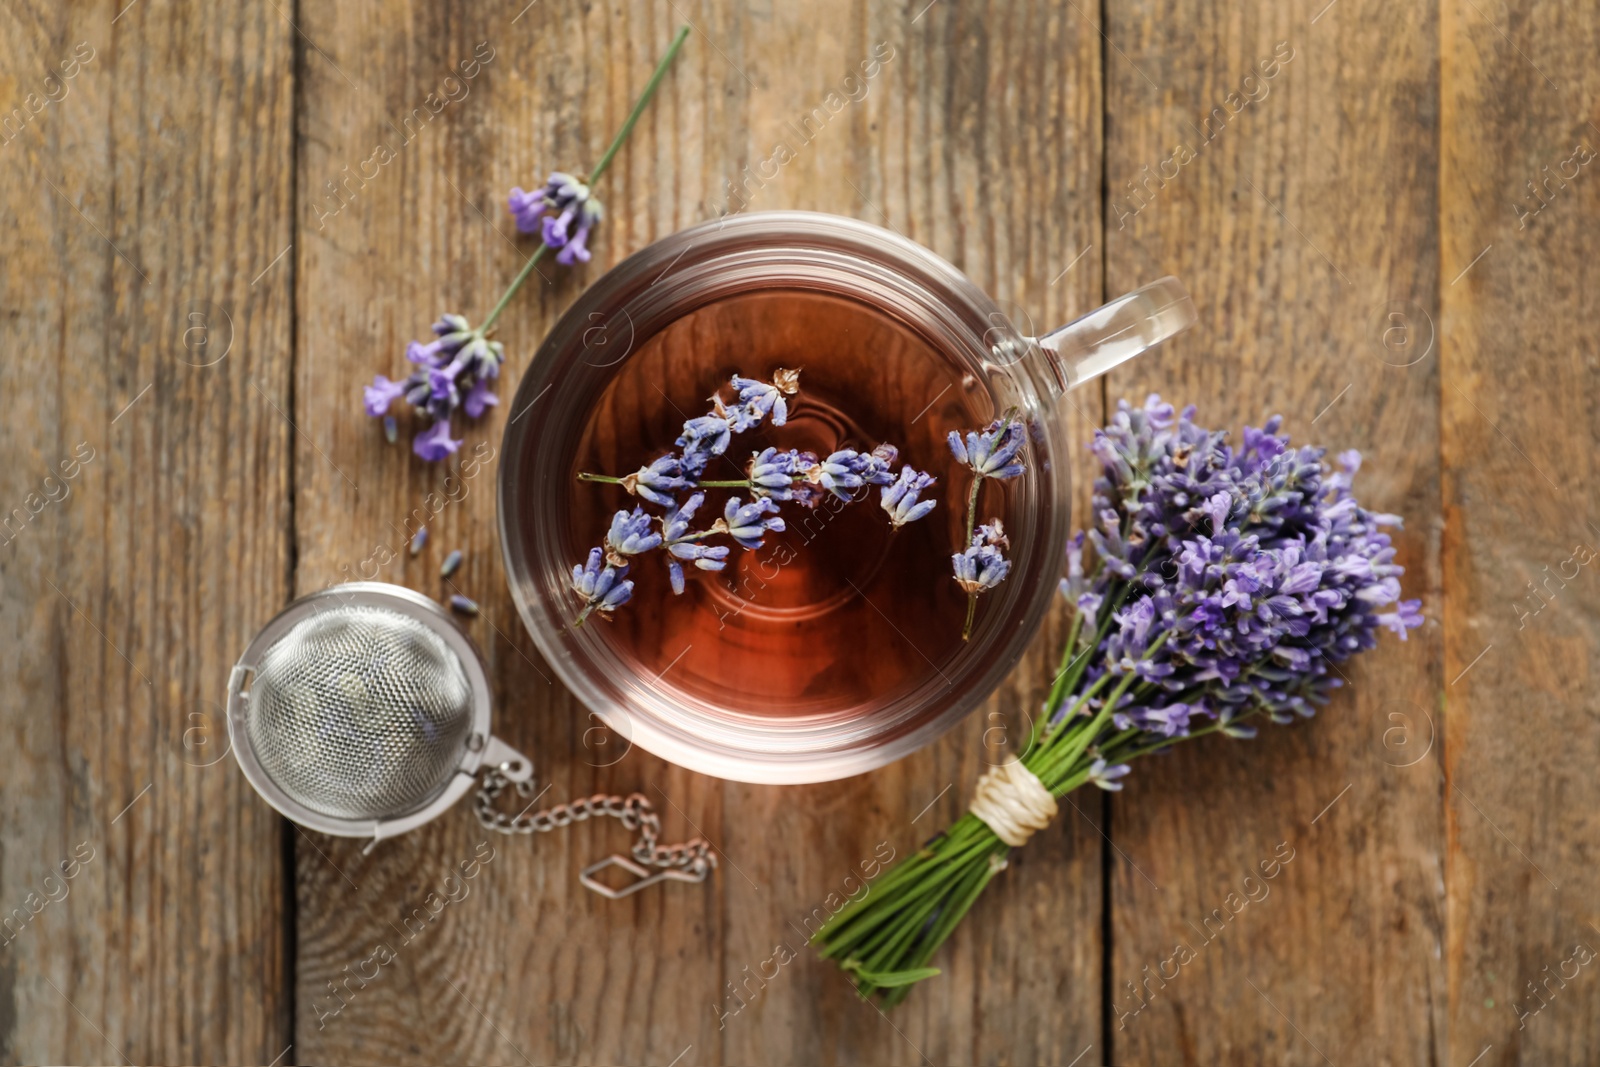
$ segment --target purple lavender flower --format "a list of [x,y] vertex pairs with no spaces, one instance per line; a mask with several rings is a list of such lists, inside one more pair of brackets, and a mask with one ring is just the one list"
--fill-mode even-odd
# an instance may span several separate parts
[[1101,594],[1091,590],[1084,574],[1083,552],[1085,533],[1079,530],[1068,542],[1067,553],[1068,575],[1060,580],[1059,587],[1061,594],[1072,602],[1083,619],[1083,625],[1093,627],[1103,602]]
[[622,509],[615,513],[605,540],[606,558],[614,566],[626,566],[624,557],[649,551],[660,546],[663,540],[662,535],[652,529],[652,517],[636,506],[631,513]]
[[769,383],[734,375],[731,380],[732,387],[738,391],[738,400],[745,410],[744,419],[749,421],[734,432],[742,432],[770,415],[772,426],[783,426],[787,418],[787,407],[786,396],[798,393],[799,370],[779,368],[773,372],[773,381]]
[[436,340],[425,344],[414,340],[408,343],[406,354],[408,361],[415,364],[438,365],[446,361],[472,338],[473,332],[465,317],[446,312],[432,327]]
[[664,544],[667,548],[669,576],[674,593],[680,595],[685,591],[683,563],[692,563],[696,568],[707,571],[719,571],[724,569],[730,549],[726,546],[707,546],[697,540],[717,531],[715,527],[698,533],[690,533],[689,521],[704,501],[704,492],[695,492],[680,506],[676,506],[662,518]]
[[820,465],[817,479],[820,485],[842,499],[852,499],[854,490],[866,485],[887,486],[895,480],[890,468],[898,458],[898,449],[886,443],[880,445],[869,454],[850,449],[839,450],[829,455]]
[[603,206],[580,178],[561,172],[552,172],[543,188],[532,193],[513,187],[508,198],[508,207],[514,217],[519,231],[526,234],[540,233],[545,244],[559,250],[556,261],[566,266],[578,261],[588,262],[591,257],[586,245],[589,234],[603,216]]
[[674,504],[661,520],[664,543],[670,546],[686,537],[690,531],[690,521],[704,501],[705,492],[694,492],[680,505]]
[[459,449],[462,440],[450,438],[450,421],[446,418],[435,422],[430,429],[418,433],[414,438],[413,449],[414,453],[426,462],[435,462],[445,459]]
[[690,482],[685,476],[682,460],[679,456],[670,453],[660,457],[649,465],[621,479],[621,484],[626,491],[661,506],[672,508],[675,504],[675,498],[670,494],[689,486]]
[[752,458],[749,475],[753,491],[779,501],[795,500],[795,482],[808,476],[817,468],[817,458],[814,454],[791,449],[785,452],[769,447]]
[[764,534],[768,531],[781,532],[786,528],[783,519],[775,514],[779,511],[777,503],[769,497],[761,496],[755,497],[750,504],[741,506],[739,496],[729,498],[725,506],[723,521],[727,532],[744,548],[754,550],[762,547]]
[[498,397],[491,391],[490,378],[484,377],[474,382],[462,399],[462,406],[469,418],[479,418],[489,406],[498,406]]
[[[1357,457],[1341,457],[1344,473],[1324,469],[1321,449],[1292,448],[1277,419],[1247,430],[1237,448],[1152,395],[1140,409],[1124,404],[1094,444],[1103,475],[1096,483],[1090,536],[1072,541],[1063,591],[1081,607],[1044,709],[1045,718],[1020,759],[1053,796],[1087,784],[1119,791],[1134,759],[1208,732],[1249,737],[1259,717],[1282,723],[1310,714],[1339,682],[1334,664],[1373,644],[1384,627],[1403,631],[1422,622],[1417,602],[1400,600],[1400,571],[1386,528],[1398,520],[1361,509],[1349,489]],[[992,793],[971,810],[993,833],[977,827],[981,845],[973,845],[970,824],[932,837],[915,862],[886,876],[889,893],[840,915],[811,939],[853,979],[863,997],[881,992],[890,1005],[903,998],[909,983],[938,972],[925,966],[953,925],[925,920],[927,915],[964,913],[984,879],[1026,835],[989,812]],[[997,476],[1016,462],[1005,438],[952,440],[952,452],[975,472],[969,507],[976,507],[983,477]],[[970,589],[980,589],[978,551],[965,564]],[[974,550],[1004,535],[975,530]],[[1084,543],[1093,544],[1097,559],[1085,567]],[[968,630],[978,598],[968,597]],[[996,782],[986,775],[980,796]]]
[[926,473],[918,472],[906,465],[901,470],[897,480],[881,489],[880,504],[889,516],[892,526],[897,529],[926,515],[936,507],[936,500],[918,501],[919,493],[935,484],[936,478]]
[[1132,771],[1128,764],[1107,765],[1106,759],[1101,758],[1096,760],[1089,766],[1089,780],[1101,789],[1109,791],[1119,791],[1123,789],[1123,783],[1119,780]]
[[407,393],[407,384],[403,382],[395,382],[380,374],[376,375],[372,384],[364,388],[364,403],[367,414],[376,417],[385,415],[393,402]]
[[1226,435],[1196,426],[1192,407],[1175,416],[1171,407],[1152,395],[1141,408],[1122,403],[1111,424],[1097,434],[1093,449],[1103,468],[1094,493],[1095,525],[1087,532],[1100,564],[1089,580],[1069,549],[1068,595],[1121,605],[1108,621],[1083,683],[1132,672],[1138,681],[1113,717],[1119,728],[1137,727],[1159,737],[1181,738],[1209,719],[1230,737],[1252,736],[1254,715],[1285,723],[1311,714],[1341,682],[1332,666],[1375,644],[1380,628],[1401,634],[1423,622],[1418,600],[1400,600],[1399,567],[1387,528],[1399,525],[1397,517],[1365,511],[1350,493],[1359,455],[1340,455],[1341,469],[1326,469],[1322,449],[1291,446],[1278,418],[1243,433],[1239,448],[1228,445]]
[[1026,440],[1025,428],[1020,420],[1008,416],[996,420],[981,431],[967,432],[964,442],[958,431],[951,431],[948,437],[949,447],[957,462],[970,468],[976,476],[1003,479],[1014,478],[1023,472],[1024,466],[1015,460]]
[[596,612],[605,617],[630,599],[634,588],[634,582],[624,579],[629,567],[625,564],[615,566],[605,564],[605,553],[601,547],[591,549],[586,564],[574,566],[571,579],[573,589],[585,600],[575,625],[580,625],[590,613]]
[[1378,623],[1397,635],[1402,640],[1406,640],[1406,629],[1420,626],[1424,620],[1420,610],[1421,601],[1417,599],[1399,601],[1394,612],[1378,613],[1375,617]]
[[412,451],[427,461],[437,461],[455,453],[461,442],[450,437],[449,422],[454,411],[462,407],[469,417],[476,418],[498,403],[490,384],[497,377],[504,358],[502,343],[481,337],[460,315],[446,314],[432,326],[436,340],[426,343],[411,341],[407,347],[407,359],[419,368],[400,383],[379,375],[364,390],[364,408],[369,415],[386,417],[392,402],[402,398],[420,414],[433,420],[431,427],[416,434]]
[[713,457],[725,453],[731,441],[732,432],[727,418],[711,414],[685,421],[682,433],[674,443],[683,450],[681,461],[682,469],[692,477],[697,478],[702,474]]
[[954,575],[957,582],[968,595],[974,597],[999,585],[1008,575],[1011,563],[1004,557],[1003,550],[1009,547],[1009,541],[1004,533],[1000,520],[996,519],[992,524],[981,525],[975,530],[969,548],[952,556]]

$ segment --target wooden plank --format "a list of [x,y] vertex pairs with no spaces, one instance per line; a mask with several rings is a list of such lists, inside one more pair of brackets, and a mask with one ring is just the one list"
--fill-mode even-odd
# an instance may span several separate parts
[[0,428],[0,498],[10,523],[0,538],[0,671],[6,679],[0,710],[8,756],[0,793],[0,907],[11,921],[0,941],[0,1059],[9,1062],[271,1062],[290,1040],[281,823],[233,769],[220,704],[229,669],[247,639],[287,596],[289,426],[264,398],[285,395],[289,368],[290,265],[273,261],[289,242],[292,75],[289,25],[268,6],[201,7],[9,4],[0,67],[0,196],[11,235],[0,268],[6,359],[0,366],[9,406]]
[[[533,757],[548,803],[580,795],[649,787],[671,841],[692,835],[686,817],[720,841],[721,786],[637,753],[609,769],[593,725],[536,654],[509,598],[495,532],[495,453],[509,413],[504,405],[468,430],[465,452],[487,445],[475,473],[424,466],[359,412],[360,387],[376,372],[400,372],[405,345],[445,309],[481,318],[535,246],[516,235],[503,202],[511,185],[536,186],[550,168],[586,168],[600,155],[677,28],[677,21],[642,5],[620,18],[610,8],[479,3],[420,9],[390,2],[307,9],[301,153],[300,328],[304,354],[297,378],[299,591],[307,592],[360,573],[444,598],[457,590],[483,605],[470,630],[488,659],[497,701],[495,731]],[[714,1020],[705,1008],[719,972],[719,898],[727,871],[707,887],[671,886],[619,902],[601,900],[576,882],[581,867],[623,846],[628,835],[613,820],[542,837],[486,840],[465,803],[427,828],[363,858],[359,842],[299,837],[297,1055],[326,1062],[667,1062],[691,1045],[690,1063],[718,1056]],[[610,214],[591,265],[570,278],[549,264],[499,322],[509,357],[501,395],[507,398],[545,331],[586,281],[653,238],[696,218],[712,179],[662,183],[703,127],[730,124],[721,95],[701,89],[739,78],[703,43],[687,53],[607,177],[603,194]],[[424,927],[405,922],[463,861],[473,861],[481,847],[495,850],[462,897]],[[466,561],[448,586],[437,577],[441,558],[456,548]],[[431,534],[427,551],[410,558],[404,543],[424,520]],[[392,161],[362,168],[380,142],[394,149]],[[391,962],[367,963],[381,943],[395,955]],[[363,566],[384,546],[397,557]]]
[[[617,844],[614,828],[501,844],[475,897],[440,918],[445,929],[398,950],[395,969],[338,1005],[327,985],[387,938],[453,858],[470,856],[481,835],[464,811],[366,859],[350,844],[304,837],[299,845],[299,1055],[334,1061],[435,1062],[466,1057],[539,1062],[818,1062],[988,1058],[1001,1041],[1031,1063],[1060,1060],[1059,1047],[1095,1039],[1098,984],[1099,837],[1081,822],[1040,843],[948,955],[949,976],[892,1022],[855,1000],[833,967],[813,959],[790,928],[882,841],[902,852],[955,812],[978,769],[984,718],[900,767],[815,790],[725,786],[634,753],[612,769],[592,769],[582,708],[548,682],[507,596],[494,538],[492,467],[432,523],[429,550],[379,567],[377,576],[438,594],[437,558],[454,546],[468,553],[456,584],[485,606],[473,630],[488,652],[501,701],[498,726],[532,753],[554,795],[648,784],[669,828],[692,822],[725,849],[728,862],[706,890],[676,887],[614,906],[577,888],[576,869]],[[692,5],[681,12],[697,28],[677,68],[604,183],[610,219],[584,275],[527,291],[504,320],[508,393],[538,339],[585,280],[650,240],[725,209],[729,187],[883,42],[896,49],[880,75],[748,204],[829,210],[891,225],[953,258],[1003,297],[1019,299],[1052,324],[1099,301],[1096,255],[1063,272],[1096,231],[1098,36],[1072,16],[871,10],[843,5],[752,19],[733,8]],[[306,65],[300,186],[308,196],[367,155],[392,116],[405,113],[480,41],[492,40],[496,56],[457,101],[330,217],[326,200],[306,207],[301,262],[302,346],[296,413],[301,428],[298,587],[303,593],[343,577],[381,543],[399,551],[406,517],[443,478],[400,455],[353,412],[361,383],[376,370],[396,370],[404,343],[445,307],[479,314],[521,262],[501,205],[506,188],[597,156],[679,21],[651,8],[577,11],[536,6],[515,20],[488,4],[414,18],[374,3],[308,12]],[[727,983],[772,956],[775,939],[789,939],[801,957],[740,1017],[724,1019]],[[979,201],[977,190],[1041,159],[1060,161],[1003,202]],[[1048,651],[1040,651],[994,710],[1037,704]],[[1021,934],[1048,912],[1091,917],[1026,941]],[[1073,992],[1042,1013],[1024,997],[1040,986]],[[605,64],[576,65],[573,47],[604,41]],[[502,408],[468,439],[497,442],[507,414]]]
[[1346,670],[1350,684],[1314,722],[1267,731],[1253,743],[1204,740],[1136,770],[1113,805],[1112,962],[1108,1027],[1110,1062],[1445,1063],[1444,907],[1445,831],[1441,806],[1435,694],[1440,684],[1438,349],[1428,349],[1437,304],[1436,23],[1433,8],[1346,0],[1320,11],[1262,2],[1213,18],[1201,5],[1172,1],[1108,5],[1107,283],[1116,292],[1169,272],[1192,288],[1201,323],[1163,352],[1114,375],[1111,394],[1139,398],[1152,389],[1180,404],[1197,403],[1204,423],[1233,429],[1282,412],[1295,439],[1362,450],[1367,462],[1356,485],[1365,505],[1406,516],[1397,544],[1409,595],[1422,596],[1430,624],[1403,646],[1390,640]]
[[1442,245],[1443,341],[1442,450],[1445,473],[1445,577],[1451,592],[1444,660],[1448,753],[1450,1060],[1485,1064],[1586,1063],[1600,1046],[1600,990],[1592,960],[1600,946],[1592,843],[1597,837],[1595,678],[1600,637],[1600,590],[1592,560],[1600,545],[1594,448],[1600,426],[1594,405],[1597,312],[1591,251],[1600,226],[1594,172],[1600,144],[1592,103],[1600,83],[1591,60],[1600,38],[1600,16],[1590,7],[1519,3],[1443,8]]
[[[726,848],[750,878],[724,875],[726,927],[723,978],[736,982],[786,942],[802,956],[726,1023],[723,1058],[726,1063],[1066,1063],[1099,1037],[1101,840],[1092,825],[1074,813],[1039,838],[991,888],[935,962],[944,971],[886,1017],[859,1000],[838,970],[804,951],[799,925],[876,855],[904,855],[962,812],[978,775],[992,762],[1014,752],[1044,694],[1066,630],[1057,615],[996,698],[938,744],[877,772],[822,786],[786,790],[729,785]],[[1000,301],[1023,329],[1046,330],[1100,303],[1100,254],[1078,255],[1098,239],[1100,36],[1070,9],[1025,11],[1003,5],[916,5],[854,13],[795,8],[745,42],[759,88],[749,95],[746,158],[762,156],[792,116],[808,109],[881,40],[894,46],[894,57],[846,125],[836,120],[806,150],[815,175],[786,173],[757,207],[792,207],[855,215],[925,244],[958,265]],[[1085,420],[1073,415],[1077,440],[1101,417],[1098,391],[1091,391]],[[817,25],[861,26],[843,39],[810,32]]]

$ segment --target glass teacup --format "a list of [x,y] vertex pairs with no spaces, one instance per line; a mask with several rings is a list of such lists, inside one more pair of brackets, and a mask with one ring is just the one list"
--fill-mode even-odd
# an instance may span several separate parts
[[[1195,321],[1192,303],[1175,279],[1163,278],[1048,334],[1029,337],[957,268],[910,240],[857,220],[814,213],[773,211],[724,219],[674,234],[633,255],[593,283],[546,337],[512,400],[500,468],[500,533],[513,595],[530,634],[561,679],[602,721],[633,743],[690,769],[745,782],[794,783],[829,780],[873,769],[925,745],[979,705],[1017,662],[1054,597],[1071,526],[1071,484],[1065,423],[1055,407],[1066,391],[1174,335]],[[616,510],[665,511],[618,485],[579,481],[578,472],[623,476],[670,451],[684,421],[707,413],[710,395],[734,373],[769,380],[780,367],[801,371],[786,422],[738,436],[705,480],[739,481],[751,453],[765,446],[816,453],[893,443],[900,463],[937,474],[934,513],[899,530],[891,527],[875,486],[780,507],[785,526],[754,551],[734,547],[723,571],[689,571],[683,594],[673,594],[663,552],[631,559],[634,599],[607,618],[581,615],[571,572],[602,539]],[[1023,475],[983,486],[977,520],[1002,519],[1009,542],[1010,576],[981,597],[969,640],[961,636],[968,599],[951,574],[950,556],[966,547],[969,478],[944,443],[949,430],[978,429],[1004,414],[1021,419],[1028,433]],[[748,489],[708,487],[696,528],[751,498]]]

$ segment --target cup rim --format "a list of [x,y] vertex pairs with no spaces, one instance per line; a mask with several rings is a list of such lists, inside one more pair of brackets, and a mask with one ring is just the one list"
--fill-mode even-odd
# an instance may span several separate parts
[[[767,211],[714,220],[667,235],[619,262],[586,288],[549,331],[519,382],[502,442],[497,518],[507,578],[520,618],[544,658],[583,705],[630,742],[685,768],[725,779],[765,784],[798,784],[834,780],[873,770],[924,747],[979,707],[1021,657],[1051,604],[1055,583],[1023,595],[1015,633],[994,640],[995,660],[986,667],[972,666],[965,680],[969,688],[947,707],[904,730],[856,742],[839,743],[839,727],[823,727],[816,740],[835,739],[833,744],[804,749],[805,729],[792,730],[793,743],[782,751],[746,749],[713,743],[635,709],[620,706],[618,696],[577,666],[554,619],[536,573],[539,563],[512,522],[520,522],[518,481],[531,438],[537,440],[534,420],[516,417],[542,395],[549,367],[597,312],[655,284],[696,248],[703,252],[692,263],[734,253],[741,247],[816,242],[820,250],[869,250],[873,258],[893,261],[884,270],[903,283],[942,290],[982,316],[999,312],[993,300],[960,270],[933,251],[894,232],[860,220],[818,212]],[[1052,514],[1044,543],[1058,557],[1066,538],[1067,516]],[[1052,498],[1068,491],[1070,474],[1059,461],[1044,495]],[[1042,408],[1054,408],[1049,387],[1030,381]],[[1059,420],[1054,420],[1052,450],[1064,459]],[[641,288],[637,281],[665,264],[667,270]]]

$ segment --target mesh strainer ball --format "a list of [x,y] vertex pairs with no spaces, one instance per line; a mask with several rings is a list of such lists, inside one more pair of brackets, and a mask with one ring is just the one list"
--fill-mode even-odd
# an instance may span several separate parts
[[235,668],[230,682],[229,725],[234,751],[247,777],[266,800],[294,821],[335,835],[384,837],[408,830],[444,811],[470,787],[487,752],[496,760],[515,753],[488,736],[489,692],[482,661],[472,644],[435,602],[404,588],[377,583],[350,583],[298,600],[263,629]]

